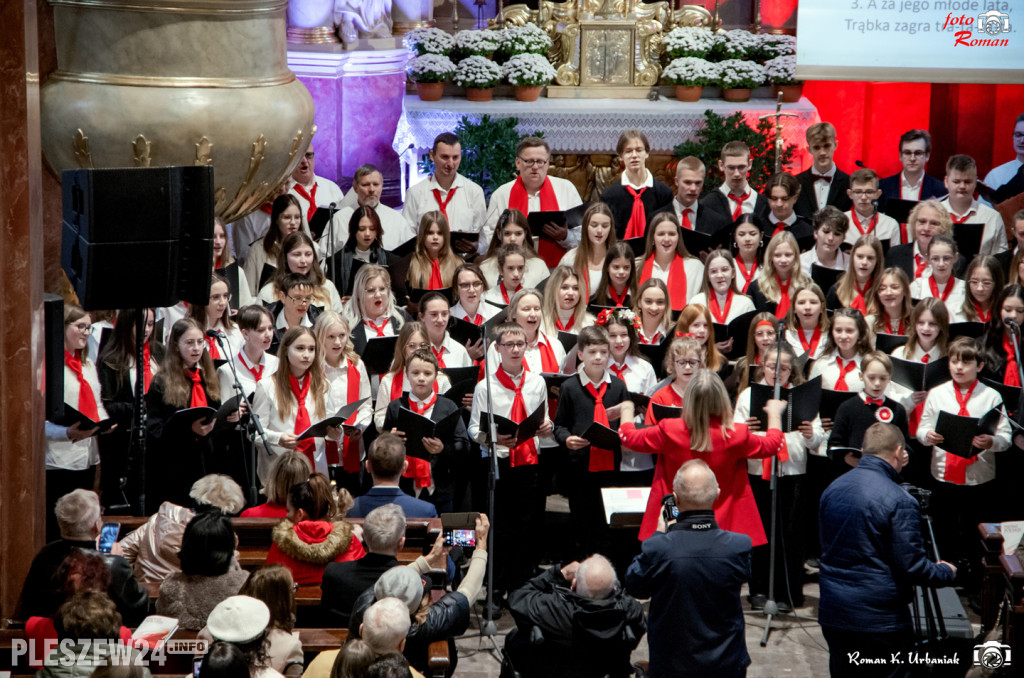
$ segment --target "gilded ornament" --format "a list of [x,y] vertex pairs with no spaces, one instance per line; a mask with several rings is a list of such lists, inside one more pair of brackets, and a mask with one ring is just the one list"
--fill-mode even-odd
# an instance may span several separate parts
[[195,157],[194,166],[204,166],[211,165],[213,161],[212,154],[213,143],[204,135],[195,145]]
[[80,169],[89,169],[93,168],[93,164],[91,154],[89,148],[89,139],[79,127],[74,135],[72,144],[75,158]]
[[136,167],[146,168],[151,166],[151,142],[146,139],[144,135],[140,134],[135,140],[132,145],[133,149],[133,159]]

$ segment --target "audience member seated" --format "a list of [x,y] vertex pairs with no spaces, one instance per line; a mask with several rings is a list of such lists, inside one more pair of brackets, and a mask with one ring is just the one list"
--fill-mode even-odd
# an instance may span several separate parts
[[249,669],[251,678],[282,678],[281,674],[269,665],[267,656],[269,641],[267,628],[272,617],[266,603],[248,596],[238,595],[229,597],[218,604],[209,615],[208,631],[215,640],[234,644],[240,650]]
[[[99,591],[86,590],[76,593],[60,606],[54,619],[55,626],[59,629],[60,642],[71,641],[70,646],[57,647],[51,652],[49,661],[35,674],[39,678],[87,678],[92,675],[94,668],[116,651],[113,646],[122,628],[122,619],[115,604],[107,594]],[[131,658],[125,656],[125,661],[141,661],[140,650],[131,649]],[[149,670],[145,670],[144,677],[150,678]]]
[[[57,571],[56,579],[63,583],[63,591],[68,598],[81,591],[97,591],[104,592],[109,589],[111,576],[102,558],[98,555],[75,549],[64,560]],[[53,617],[31,617],[26,621],[25,635],[28,640],[31,653],[30,664],[33,668],[40,668],[44,659],[44,648],[47,641],[55,645],[60,638]],[[131,642],[131,631],[123,625],[120,630],[120,638],[126,642]]]
[[240,591],[240,595],[252,597],[265,603],[270,611],[270,618],[267,635],[267,664],[275,670],[287,676],[301,676],[304,666],[304,656],[301,642],[293,633],[296,616],[295,588],[294,581],[288,568],[281,564],[264,565],[252,573]]
[[[370,606],[366,611],[359,629],[359,636],[364,638],[378,658],[391,653],[404,653],[410,631],[410,619],[401,600],[391,597],[386,597]],[[411,675],[415,678],[423,678],[423,674],[410,665]]]
[[457,591],[447,593],[431,605],[430,591],[424,587],[422,576],[432,570],[444,569],[449,548],[444,545],[443,535],[439,535],[429,555],[417,559],[412,565],[394,567],[383,574],[372,588],[366,591],[356,599],[349,625],[349,636],[361,636],[360,629],[366,610],[374,603],[388,597],[397,597],[405,603],[412,623],[404,653],[413,667],[423,671],[428,670],[428,647],[432,642],[448,639],[450,661],[449,676],[457,667],[457,651],[453,639],[466,631],[469,623],[470,605],[478,597],[486,569],[489,522],[486,515],[481,514],[477,517],[475,529],[477,545],[472,554],[467,572]]
[[267,557],[266,563],[282,563],[290,570],[296,583],[320,585],[325,567],[329,562],[343,562],[362,558],[365,552],[351,525],[343,520],[347,511],[352,505],[352,497],[344,488],[336,494],[325,475],[315,472],[308,479],[293,486],[289,491],[287,505],[288,511],[287,518],[274,528],[272,535],[273,542]]
[[198,678],[250,678],[250,669],[247,657],[237,646],[229,642],[215,641],[210,645],[199,669]]
[[218,511],[208,511],[199,514],[189,522],[185,530],[179,555],[182,570],[168,576],[160,586],[156,609],[158,614],[178,618],[179,628],[198,631],[206,625],[208,616],[218,603],[237,594],[249,575],[238,563],[236,553],[237,539],[229,517]]
[[422,675],[410,666],[408,661],[400,652],[390,652],[379,656],[367,669],[366,678],[411,678]]
[[295,450],[289,450],[274,459],[268,471],[267,481],[261,492],[267,499],[266,503],[251,507],[242,512],[241,518],[286,518],[288,513],[287,504],[288,493],[291,487],[307,479],[312,472],[312,468],[306,455]]
[[34,558],[24,583],[16,617],[22,619],[32,616],[51,617],[65,599],[64,582],[58,578],[58,570],[68,555],[78,549],[97,555],[103,559],[111,575],[108,594],[127,626],[135,626],[145,617],[149,606],[148,594],[135,578],[130,564],[120,555],[98,553],[96,547],[102,524],[100,500],[96,493],[88,490],[78,489],[60,498],[54,509],[62,538],[44,546]]
[[403,510],[406,517],[423,518],[432,518],[437,516],[436,510],[433,504],[405,494],[399,487],[400,478],[408,466],[404,444],[399,436],[389,433],[382,433],[372,443],[367,455],[366,468],[373,481],[373,487],[364,495],[357,498],[349,515],[354,518],[365,518],[371,511],[380,506],[392,503],[398,504]]
[[667,527],[663,512],[659,512],[657,531],[643,543],[641,552],[634,560],[626,573],[626,586],[631,594],[640,598],[650,598],[648,640],[650,651],[649,678],[711,675],[722,678],[743,678],[750,661],[745,644],[743,611],[740,596],[742,584],[750,579],[751,538],[745,534],[728,532],[718,527],[713,508],[720,491],[715,475],[703,460],[695,459],[683,464],[673,478],[673,492],[678,509],[678,520]]
[[132,564],[136,578],[143,583],[158,583],[174,572],[179,572],[181,568],[178,556],[186,526],[197,513],[212,509],[218,509],[228,514],[234,515],[245,506],[245,497],[240,486],[227,475],[210,474],[193,483],[189,496],[194,501],[194,510],[166,501],[161,504],[158,511],[143,525],[126,536],[118,543],[126,559]]
[[509,634],[504,645],[506,662],[523,678],[550,676],[589,678],[598,675],[616,677],[633,676],[630,657],[647,629],[642,604],[620,589],[613,565],[603,556],[596,554],[581,563],[573,562],[562,568],[551,567],[508,596],[508,604],[517,626]]
[[363,540],[367,554],[359,560],[328,564],[325,569],[322,584],[321,607],[330,626],[345,627],[349,626],[349,618],[356,598],[367,589],[373,586],[383,573],[399,564],[396,556],[405,544],[406,519],[401,507],[396,504],[386,504],[371,511],[366,517],[363,524]]
[[366,669],[375,662],[376,655],[364,639],[349,637],[339,650],[328,650],[320,652],[311,662],[301,678],[312,678],[317,676],[327,678],[360,678],[366,675]]

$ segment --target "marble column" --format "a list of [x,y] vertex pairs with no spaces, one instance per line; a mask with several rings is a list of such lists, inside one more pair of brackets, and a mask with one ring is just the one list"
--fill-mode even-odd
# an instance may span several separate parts
[[21,0],[17,2],[0,2],[0,158],[0,235],[0,331],[0,479],[0,597],[0,619],[12,617],[31,559],[44,542],[45,511],[42,371],[43,353],[42,298],[43,294],[42,165],[39,99],[39,47],[37,25],[37,0]]
[[402,110],[406,78],[404,69],[409,56],[397,39],[362,40],[360,46],[370,48],[351,51],[288,51],[288,65],[313,95],[317,130],[313,143],[317,153],[317,173],[335,181],[347,192],[357,167],[370,162],[380,168],[384,177],[383,203],[394,206],[401,202],[399,158],[391,146]]

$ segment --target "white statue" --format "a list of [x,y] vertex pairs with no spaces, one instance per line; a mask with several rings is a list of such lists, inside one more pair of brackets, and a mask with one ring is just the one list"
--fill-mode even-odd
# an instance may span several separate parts
[[391,37],[392,31],[391,0],[335,0],[334,9],[334,22],[337,28],[337,32],[343,43],[347,45],[361,38],[372,38]]

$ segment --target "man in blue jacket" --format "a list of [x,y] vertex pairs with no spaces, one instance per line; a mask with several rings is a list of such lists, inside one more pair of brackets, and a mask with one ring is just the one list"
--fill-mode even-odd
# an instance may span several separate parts
[[[907,461],[904,438],[896,426],[875,422],[865,433],[859,466],[832,483],[822,495],[819,511],[821,549],[819,621],[830,650],[830,676],[902,676],[906,670],[907,650],[913,639],[909,607],[915,585],[938,587],[952,585],[957,568],[944,561],[933,563],[924,548],[918,502],[901,486],[900,470]],[[872,658],[881,663],[867,663]]]
[[713,472],[703,460],[691,460],[681,466],[673,481],[673,491],[679,512],[678,520],[666,528],[664,517],[659,517],[658,531],[643,542],[642,551],[630,565],[625,578],[627,590],[637,598],[650,598],[648,633],[650,656],[649,678],[678,678],[714,676],[718,678],[743,678],[750,660],[745,643],[745,628],[740,592],[743,583],[749,581],[752,544],[749,536],[722,530],[716,523],[712,507],[719,493],[718,483]]

